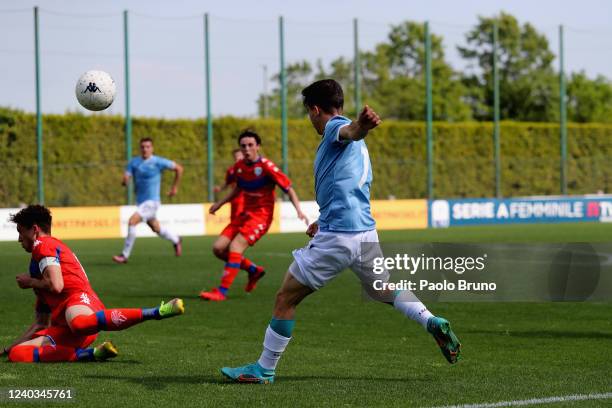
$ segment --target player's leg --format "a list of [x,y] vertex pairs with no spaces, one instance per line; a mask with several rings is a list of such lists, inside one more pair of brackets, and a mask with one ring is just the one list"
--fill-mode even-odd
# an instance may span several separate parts
[[126,263],[130,255],[134,245],[136,238],[136,228],[139,223],[142,222],[142,217],[137,210],[129,219],[128,222],[128,229],[122,253],[119,255],[113,256],[113,261],[121,264]]
[[214,301],[222,301],[226,299],[229,290],[240,268],[240,265],[244,251],[249,247],[250,243],[241,233],[235,235],[229,244],[228,251],[227,261],[224,266],[224,269],[220,285],[216,288],[208,292],[203,292],[199,295],[202,299]]
[[234,236],[229,236],[221,234],[213,244],[212,251],[215,256],[219,259],[227,262],[228,258],[228,254],[229,246]]
[[62,344],[63,337],[67,337],[67,333],[63,334],[61,332],[69,332],[69,328],[59,327],[51,327],[43,331],[48,334],[43,336],[39,336],[11,348],[8,358],[12,362],[64,362],[87,361],[103,361],[117,356],[117,351],[112,342],[107,341],[93,348],[87,348],[97,336],[76,337],[71,332],[72,338],[69,345]]
[[381,273],[374,273],[373,263],[375,258],[384,257],[380,247],[376,230],[360,233],[360,242],[357,250],[360,255],[350,267],[357,275],[361,281],[363,289],[370,298],[390,305],[408,318],[418,323],[433,336],[445,357],[451,364],[456,363],[459,357],[461,344],[451,328],[449,323],[446,319],[434,316],[415,294],[407,290],[403,291],[375,290],[375,281],[389,282],[390,277],[387,269]]
[[253,291],[256,287],[258,281],[265,276],[265,269],[261,265],[257,265],[249,259],[244,256],[243,255],[241,263],[240,268],[248,273],[248,280],[244,290],[249,293]]
[[[263,267],[254,263],[243,254],[240,264],[240,268],[248,273],[249,279],[244,291],[250,292],[255,289],[257,281],[265,275],[265,271]],[[215,242],[212,249],[213,253],[217,258],[226,262],[228,261],[229,247],[233,237],[231,238],[225,235],[220,235]]]
[[[248,383],[273,383],[276,367],[291,338],[294,325],[295,310],[300,302],[315,290],[302,284],[292,275],[291,269],[285,276],[283,283],[276,296],[273,316],[265,332],[263,350],[257,362],[240,367],[234,368],[225,367],[221,369],[222,374],[233,381]],[[297,267],[294,262],[293,267]]]
[[265,333],[263,350],[258,361],[245,366],[234,368],[224,367],[221,371],[226,377],[234,381],[239,382],[270,383],[274,381],[275,369],[280,358],[291,338],[294,325],[294,318],[296,307],[305,297],[324,286],[334,278],[351,263],[351,252],[337,234],[319,232],[306,247],[293,251],[294,261],[291,265],[280,289],[277,293],[276,298],[273,317]]
[[161,226],[159,222],[156,218],[146,220],[147,224],[153,232],[155,232],[158,236],[171,242],[172,242],[175,252],[175,256],[181,256],[182,252],[182,241],[180,237],[176,234],[171,231],[167,228]]
[[159,307],[149,308],[131,308],[101,309],[94,312],[92,309],[84,305],[72,305],[67,307],[65,315],[66,319],[71,330],[78,335],[89,335],[97,333],[100,331],[115,331],[124,330],[132,326],[148,320],[159,320],[180,315],[184,313],[184,305],[181,299],[176,298],[166,303],[163,302]]
[[[273,220],[273,213],[261,213],[259,214],[254,214],[246,220],[246,222],[240,227],[240,232],[245,239],[247,239],[249,246],[253,246],[258,241],[266,234]],[[245,270],[248,274],[248,281],[245,287],[245,292],[252,292],[256,287],[258,281],[265,276],[265,271],[263,267],[256,264],[246,257],[245,257],[243,252],[239,268]]]

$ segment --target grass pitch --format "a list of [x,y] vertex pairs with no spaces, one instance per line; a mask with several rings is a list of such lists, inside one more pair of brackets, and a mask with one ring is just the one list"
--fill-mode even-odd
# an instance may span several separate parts
[[[150,307],[177,296],[186,300],[186,315],[174,319],[148,322],[125,331],[101,333],[97,340],[112,339],[120,350],[118,359],[105,363],[14,364],[0,361],[0,388],[48,388],[69,387],[75,390],[77,407],[192,406],[434,406],[612,392],[612,304],[578,303],[435,303],[427,305],[433,312],[449,319],[463,344],[463,359],[455,366],[448,365],[429,334],[388,306],[362,302],[359,281],[348,270],[320,292],[306,299],[298,309],[294,336],[278,367],[276,384],[267,387],[226,383],[218,371],[224,365],[240,365],[258,359],[265,328],[270,318],[275,293],[291,260],[290,251],[307,243],[305,234],[269,235],[248,252],[249,257],[266,267],[268,273],[252,295],[242,291],[247,277],[242,271],[230,292],[230,301],[209,304],[198,299],[198,291],[218,285],[223,264],[211,255],[212,237],[185,238],[183,258],[174,258],[170,244],[157,238],[139,239],[128,265],[114,265],[110,258],[122,248],[122,240],[67,241],[82,262],[95,289],[107,307]],[[382,242],[442,241],[461,242],[542,242],[611,241],[612,225],[580,224],[457,228],[441,230],[380,232]],[[7,344],[24,331],[33,319],[33,294],[16,287],[14,276],[27,270],[29,257],[17,243],[0,243],[1,280],[0,299],[0,345]],[[612,401],[608,400],[573,402],[577,406],[601,406]],[[10,406],[42,405],[22,403]]]

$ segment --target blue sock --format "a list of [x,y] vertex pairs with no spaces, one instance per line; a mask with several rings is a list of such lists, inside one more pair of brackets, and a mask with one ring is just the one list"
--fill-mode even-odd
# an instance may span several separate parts
[[77,348],[75,352],[78,360],[81,361],[93,361],[94,359],[94,350],[93,348],[83,349],[79,349]]
[[272,318],[270,322],[270,328],[275,332],[280,335],[285,337],[290,338],[295,324],[295,320],[291,319],[291,320],[280,319]]
[[142,314],[143,320],[159,319],[160,318],[159,311],[159,307],[154,307],[156,308],[143,308],[142,310]]
[[218,289],[223,295],[226,295],[229,289],[230,288],[226,288],[222,286],[219,286]]
[[248,269],[248,273],[251,274],[253,274],[257,272],[257,264],[256,266],[253,262],[249,267]]

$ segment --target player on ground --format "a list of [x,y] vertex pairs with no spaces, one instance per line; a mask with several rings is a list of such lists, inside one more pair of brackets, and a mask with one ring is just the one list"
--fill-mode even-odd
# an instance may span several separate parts
[[[236,185],[236,176],[235,172],[234,165],[232,165],[227,169],[225,179],[225,184],[222,186],[215,186],[214,191],[218,193],[231,188],[232,190]],[[234,220],[237,219],[238,215],[242,213],[244,208],[244,197],[241,191],[231,202],[230,220]],[[244,158],[244,156],[239,148],[232,150],[232,154],[234,158],[234,164],[235,164]]]
[[275,195],[275,186],[278,185],[289,197],[296,210],[298,218],[308,224],[308,220],[301,210],[299,200],[288,177],[272,162],[258,154],[261,143],[260,135],[248,129],[239,135],[238,140],[244,159],[236,163],[233,167],[236,182],[236,186],[228,196],[212,205],[209,211],[212,215],[226,203],[232,201],[239,193],[244,195],[244,209],[236,218],[232,218],[231,222],[223,231],[213,246],[213,253],[220,259],[226,261],[220,286],[209,291],[201,291],[200,296],[203,300],[220,301],[226,300],[228,291],[240,268],[247,271],[249,275],[245,291],[250,292],[255,288],[257,281],[263,277],[265,273],[264,269],[242,255],[248,247],[254,245],[268,230],[272,222],[274,209]]
[[91,287],[85,272],[76,256],[63,242],[51,236],[52,217],[48,209],[38,205],[31,205],[11,216],[11,221],[16,223],[20,242],[25,251],[32,254],[29,273],[21,274],[16,277],[17,285],[23,289],[33,289],[36,296],[36,319],[27,331],[8,347],[2,349],[2,355],[7,354],[11,362],[100,361],[117,356],[116,347],[108,340],[94,348],[88,348],[95,340],[99,331],[113,331],[122,330],[144,321],[154,319],[158,320],[184,314],[183,300],[174,299],[158,307],[145,309],[107,309]]
[[122,264],[127,263],[136,238],[136,226],[144,220],[152,230],[161,237],[172,242],[176,256],[180,256],[182,252],[182,243],[180,237],[166,228],[162,227],[156,217],[157,211],[161,205],[160,195],[161,175],[162,171],[169,169],[175,172],[175,178],[167,196],[171,197],[177,194],[180,180],[184,169],[180,164],[153,154],[153,140],[147,137],[140,140],[141,156],[132,158],[128,164],[122,180],[122,185],[127,186],[129,179],[133,177],[136,194],[137,210],[130,218],[128,222],[128,231],[122,254],[113,256],[113,261]]
[[[314,128],[322,138],[318,148],[314,164],[316,200],[320,208],[320,219],[308,227],[307,233],[313,238],[307,246],[293,252],[294,259],[277,294],[273,315],[264,337],[263,352],[257,362],[236,368],[223,367],[221,373],[232,381],[250,383],[273,383],[275,376],[275,369],[280,358],[291,338],[296,307],[305,297],[324,286],[346,268],[351,268],[359,277],[365,289],[372,288],[372,269],[367,267],[373,255],[362,251],[362,243],[373,243],[376,254],[381,254],[374,220],[371,215],[369,194],[372,175],[367,147],[363,139],[381,122],[379,116],[366,105],[355,122],[342,116],[343,102],[343,90],[336,81],[329,79],[315,82],[302,91],[303,101]],[[410,291],[398,291],[386,294],[393,296],[387,302],[409,318],[419,322],[435,339],[449,363],[455,363],[459,357],[460,345],[447,320],[432,315],[427,309]]]

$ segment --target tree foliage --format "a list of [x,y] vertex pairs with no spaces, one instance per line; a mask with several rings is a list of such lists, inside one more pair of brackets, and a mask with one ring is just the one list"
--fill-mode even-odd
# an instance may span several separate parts
[[[446,60],[442,36],[431,33],[433,118],[440,121],[491,120],[493,116],[493,25],[498,25],[498,63],[501,119],[544,122],[556,121],[559,117],[559,78],[554,66],[555,56],[551,50],[548,39],[529,23],[521,23],[512,15],[503,12],[492,17],[480,17],[474,27],[465,34],[465,44],[457,47],[460,55],[468,64],[464,72],[457,72]],[[360,55],[361,93],[363,102],[371,104],[383,117],[404,120],[422,120],[425,116],[425,53],[423,24],[407,21],[391,27],[386,40],[375,45],[372,50],[362,51]],[[324,78],[334,78],[343,86],[345,93],[345,113],[355,115],[354,97],[353,59],[340,56],[325,67],[320,60],[313,65],[305,60],[287,65],[288,117],[301,118],[305,116],[300,90],[314,80]],[[591,80],[583,71],[569,75],[567,87],[568,120],[579,122],[612,122],[612,82],[601,75]],[[270,117],[280,117],[280,87],[276,86],[268,95],[260,95],[258,102],[260,116],[264,116],[265,105]],[[271,79],[279,84],[279,77],[277,73]]]

